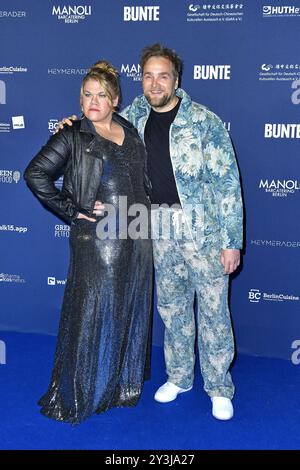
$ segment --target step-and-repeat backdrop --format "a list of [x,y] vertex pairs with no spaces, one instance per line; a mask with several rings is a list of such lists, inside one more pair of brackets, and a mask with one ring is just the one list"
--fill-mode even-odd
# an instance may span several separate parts
[[[231,307],[238,351],[264,356],[290,358],[296,364],[300,359],[300,276],[299,259],[300,237],[299,209],[300,127],[300,1],[254,0],[231,1],[211,0],[111,0],[54,1],[50,0],[0,0],[0,300],[0,330],[56,334],[67,271],[69,226],[42,207],[27,188],[22,175],[27,164],[54,130],[59,119],[79,111],[79,92],[81,80],[90,65],[100,58],[106,58],[116,66],[120,72],[124,107],[141,91],[140,51],[145,46],[159,41],[178,51],[184,62],[182,86],[195,100],[209,107],[221,117],[233,140],[242,177],[246,220],[246,236],[242,270],[231,281]],[[155,312],[154,321],[154,344],[162,344],[162,323]]]

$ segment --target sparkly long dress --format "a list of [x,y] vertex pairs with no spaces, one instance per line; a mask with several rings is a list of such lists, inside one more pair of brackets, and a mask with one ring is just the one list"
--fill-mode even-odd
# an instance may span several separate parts
[[[152,254],[151,239],[136,239],[120,236],[120,224],[116,223],[116,239],[100,239],[97,235],[97,224],[83,219],[77,219],[71,226],[70,241],[70,263],[61,316],[52,379],[47,393],[40,399],[41,411],[46,416],[58,420],[77,424],[94,413],[100,413],[112,407],[135,406],[138,401],[149,366],[152,284]],[[131,131],[124,128],[125,136],[122,147],[98,135],[94,152],[103,162],[103,172],[99,186],[97,199],[114,207],[118,215],[119,196],[127,196],[128,208],[131,204],[140,203],[149,206],[143,183],[143,164]],[[105,214],[98,219],[104,221]],[[130,222],[129,216],[127,226]]]

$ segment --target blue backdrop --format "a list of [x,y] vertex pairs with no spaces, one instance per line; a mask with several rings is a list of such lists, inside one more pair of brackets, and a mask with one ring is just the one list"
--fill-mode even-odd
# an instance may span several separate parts
[[[231,307],[238,350],[255,355],[290,358],[300,336],[299,215],[300,63],[298,48],[300,41],[300,1],[246,0],[241,2],[172,0],[111,0],[86,0],[75,3],[45,0],[0,0],[0,144],[0,290],[1,300],[0,329],[56,334],[68,262],[68,243],[69,227],[41,206],[25,185],[22,174],[27,164],[47,139],[60,118],[79,112],[79,92],[81,79],[90,65],[102,57],[110,61],[120,70],[124,106],[141,93],[140,72],[138,65],[141,48],[158,41],[176,50],[184,60],[182,87],[197,101],[209,107],[221,117],[233,140],[242,176],[246,218],[246,242],[242,270],[232,281]],[[154,343],[162,344],[162,326],[156,313],[154,320]]]

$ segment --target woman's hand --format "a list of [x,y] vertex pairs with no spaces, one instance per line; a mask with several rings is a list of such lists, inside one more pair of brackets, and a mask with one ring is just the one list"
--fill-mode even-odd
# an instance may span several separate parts
[[91,222],[96,222],[96,219],[92,218],[89,217],[82,213],[80,213],[77,215],[77,219],[85,219]]
[[[96,201],[94,205],[93,212],[96,216],[100,216],[104,214],[105,206],[103,205],[101,201]],[[79,219],[85,219],[91,222],[96,222],[96,219],[89,217],[82,213],[79,213],[77,217]]]
[[100,216],[104,214],[105,209],[105,205],[103,205],[101,201],[96,201],[94,207],[93,214],[97,215],[95,216]]

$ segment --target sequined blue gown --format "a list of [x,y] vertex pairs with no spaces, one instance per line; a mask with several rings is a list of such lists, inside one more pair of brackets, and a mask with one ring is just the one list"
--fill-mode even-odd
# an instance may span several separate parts
[[[152,273],[152,252],[150,239],[98,239],[96,232],[97,224],[83,219],[77,219],[71,227],[70,242],[70,263],[62,310],[53,371],[49,389],[39,402],[43,414],[53,419],[77,424],[94,413],[100,413],[112,407],[133,406],[137,403],[141,393],[145,376],[149,371],[149,353],[151,321]],[[128,204],[139,203],[149,206],[143,183],[143,165],[132,134],[125,128],[125,137],[122,147],[101,137],[97,138],[96,154],[103,159],[103,172],[99,186],[98,199],[117,208],[118,196],[127,196]],[[118,236],[119,227],[117,222],[116,232]]]

